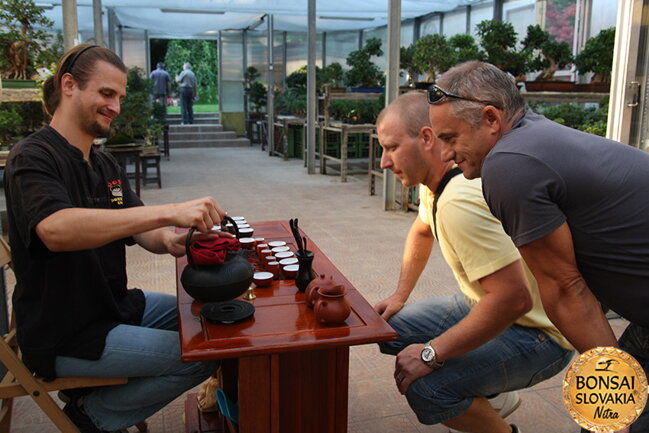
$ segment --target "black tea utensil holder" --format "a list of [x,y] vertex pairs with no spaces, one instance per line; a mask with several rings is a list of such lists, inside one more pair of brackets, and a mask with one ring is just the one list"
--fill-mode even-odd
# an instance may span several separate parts
[[298,273],[295,279],[295,283],[297,287],[300,292],[305,292],[308,285],[314,278],[312,270],[312,264],[314,257],[313,251],[306,250],[302,251],[297,251],[296,256],[299,264]]

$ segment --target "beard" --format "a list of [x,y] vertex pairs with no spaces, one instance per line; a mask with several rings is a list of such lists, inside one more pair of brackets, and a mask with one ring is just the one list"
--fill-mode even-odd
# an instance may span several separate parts
[[82,120],[81,125],[82,128],[86,133],[95,137],[104,137],[109,135],[110,131],[110,123],[106,126],[102,125],[100,122],[95,119],[88,118]]

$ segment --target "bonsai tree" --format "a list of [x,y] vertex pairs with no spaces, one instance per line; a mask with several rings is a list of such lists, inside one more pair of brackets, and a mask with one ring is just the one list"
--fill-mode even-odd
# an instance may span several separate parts
[[266,87],[262,83],[258,81],[254,81],[250,87],[247,92],[252,107],[258,115],[261,112],[262,108],[266,107],[267,101],[267,91]]
[[333,87],[340,87],[343,77],[343,72],[342,67],[339,62],[334,62],[329,64],[323,68],[321,74],[322,82],[325,84],[329,84]]
[[381,48],[382,43],[380,39],[376,38],[369,38],[362,49],[350,52],[346,59],[346,63],[352,68],[346,74],[346,82],[349,87],[367,87],[371,88],[382,87],[384,82],[383,74],[375,63],[371,61],[371,56],[380,56],[384,54]]
[[543,30],[539,25],[530,25],[527,29],[527,33],[526,37],[523,41],[523,49],[528,52],[529,58],[527,71],[534,71],[543,70],[536,79],[537,81],[552,80],[555,73],[558,68],[563,68],[572,63],[573,59],[570,48],[567,42],[557,42],[548,32]]
[[528,56],[527,52],[517,50],[516,47],[517,34],[512,24],[494,20],[484,20],[477,25],[477,31],[480,41],[480,45],[486,56],[485,61],[493,64],[503,71],[508,72],[517,77],[525,72]]
[[152,85],[152,80],[144,77],[144,73],[142,69],[138,67],[133,67],[128,69],[127,74],[127,89],[126,96],[121,105],[121,111],[119,115],[115,117],[112,123],[112,134],[106,144],[117,144],[134,142],[136,138],[144,138],[148,133],[149,126],[153,120],[152,117],[153,110],[150,100],[150,96]]
[[261,75],[257,69],[257,68],[251,66],[246,69],[246,70],[243,75],[246,88],[250,88],[252,85],[252,83],[256,81],[260,76]]
[[413,44],[408,47],[400,47],[400,69],[407,73],[407,85],[413,86],[418,77],[422,72],[414,61],[414,52],[415,48]]
[[481,51],[474,38],[474,37],[468,34],[460,33],[462,34],[457,34],[448,39],[448,44],[452,54],[452,63],[457,64],[472,60],[485,60],[485,54]]
[[613,52],[615,37],[615,28],[612,27],[601,31],[597,36],[588,39],[583,50],[575,57],[575,64],[579,73],[584,74],[590,72],[595,74],[590,82],[611,84],[610,83],[613,60]]
[[426,82],[435,82],[437,74],[441,74],[453,66],[452,53],[447,40],[444,35],[436,34],[431,34],[423,37],[415,42],[414,47],[413,61],[421,71],[427,75]]
[[37,7],[33,0],[3,0],[0,4],[0,29],[4,29],[5,33],[0,34],[0,44],[2,51],[1,61],[2,77],[10,79],[29,79],[39,65],[39,59],[44,65],[53,59],[42,59],[50,51],[46,45],[51,36],[41,28],[51,28],[54,23],[45,17],[41,8]]

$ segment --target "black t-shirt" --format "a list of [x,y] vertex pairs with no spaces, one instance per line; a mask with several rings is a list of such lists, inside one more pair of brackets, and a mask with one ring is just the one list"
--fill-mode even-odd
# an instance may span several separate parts
[[26,365],[33,371],[47,378],[55,378],[54,357],[58,355],[97,360],[103,352],[107,333],[120,323],[140,325],[144,309],[144,294],[139,290],[127,290],[125,246],[135,243],[132,238],[118,240],[97,249],[66,252],[50,252],[35,232],[36,225],[49,215],[66,208],[94,208],[117,209],[143,205],[141,201],[132,191],[124,171],[109,154],[92,149],[90,155],[91,165],[83,159],[82,152],[73,146],[53,128],[46,126],[19,143],[11,151],[4,174],[9,226],[9,236],[17,282],[13,297],[13,303],[17,321],[17,335]]

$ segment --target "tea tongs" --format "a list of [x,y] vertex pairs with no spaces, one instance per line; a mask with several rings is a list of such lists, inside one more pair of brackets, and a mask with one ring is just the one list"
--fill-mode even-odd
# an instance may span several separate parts
[[[292,233],[294,237],[300,254],[304,254],[305,248],[305,244],[304,246],[302,238],[300,235],[298,227],[298,219],[296,218],[294,219],[290,219],[289,223]],[[306,239],[303,240],[306,241]]]

